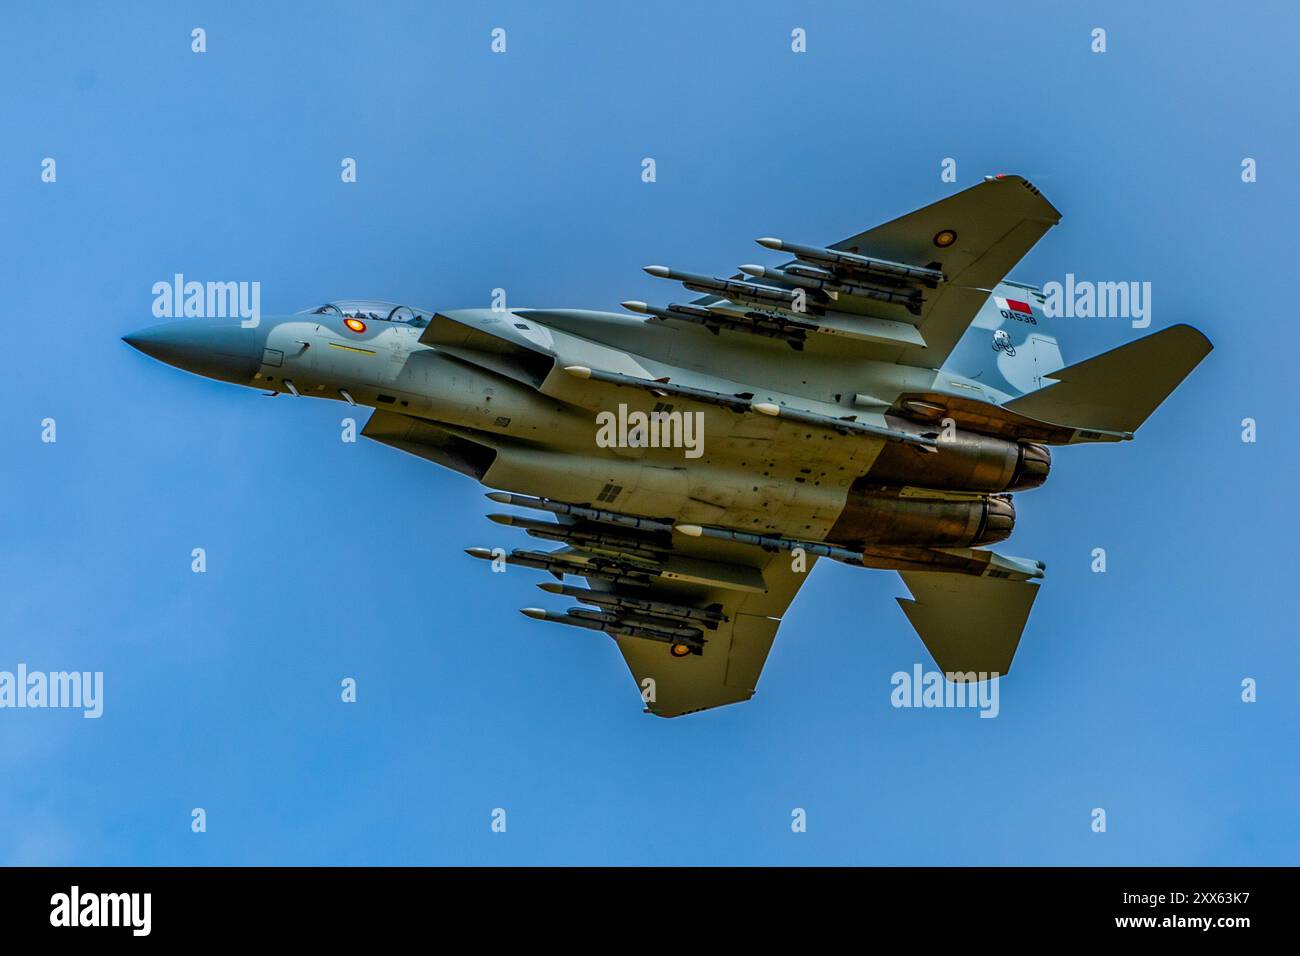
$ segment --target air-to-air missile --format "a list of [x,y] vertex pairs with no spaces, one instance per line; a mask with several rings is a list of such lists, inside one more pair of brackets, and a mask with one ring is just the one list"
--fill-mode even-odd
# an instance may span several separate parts
[[821,542],[808,541],[779,536],[757,534],[749,532],[691,524],[680,524],[675,526],[676,532],[692,537],[703,537],[740,542],[757,546],[769,551],[790,551],[801,549],[807,553],[822,556],[853,565],[861,566],[861,552]]
[[782,340],[797,350],[801,350],[809,333],[821,330],[816,324],[781,315],[766,314],[753,311],[738,312],[673,303],[661,308],[638,300],[629,300],[620,304],[631,312],[653,316],[653,320],[676,320],[703,326],[716,334],[724,328]]
[[590,604],[621,608],[631,613],[642,613],[658,617],[675,617],[699,622],[711,629],[730,620],[719,608],[702,608],[688,607],[661,601],[615,594],[569,585],[543,582],[536,584],[538,588],[548,593],[572,597]]
[[680,282],[689,290],[723,296],[734,301],[747,301],[794,311],[803,311],[807,304],[805,293],[776,287],[758,285],[734,279],[724,279],[675,270],[661,265],[644,266],[644,271],[653,276]]
[[486,516],[495,523],[523,530],[532,537],[560,542],[598,552],[603,551],[618,555],[628,555],[653,561],[669,549],[665,546],[657,546],[650,540],[601,531],[579,528],[569,524],[535,520],[507,514],[490,514]]
[[546,511],[559,515],[647,531],[671,533],[673,526],[669,521],[645,518],[530,496],[503,492],[489,492],[484,496],[497,503]]
[[829,301],[833,296],[842,294],[862,297],[904,306],[914,314],[920,314],[922,301],[919,290],[911,289],[906,290],[861,284],[820,269],[805,266],[791,265],[783,269],[743,263],[739,268],[743,274],[758,278],[767,278],[813,291],[825,295],[823,302]]
[[643,621],[632,621],[610,613],[574,608],[562,613],[536,608],[523,608],[520,612],[529,618],[604,632],[613,636],[638,637],[672,645],[672,654],[679,657],[691,654],[702,655],[705,640],[699,628],[666,626]]
[[728,408],[734,411],[745,412],[751,411],[754,395],[750,392],[729,394],[674,383],[668,378],[648,379],[616,372],[603,371],[580,365],[564,366],[564,372],[578,379],[596,381],[645,390],[658,397],[676,396]]
[[792,243],[770,237],[764,237],[756,240],[759,245],[769,249],[789,252],[803,261],[823,265],[835,271],[875,277],[885,276],[899,280],[919,282],[932,288],[946,279],[944,273],[940,269],[910,265],[829,248]]
[[913,445],[925,450],[933,450],[937,444],[936,432],[920,434],[857,421],[855,415],[838,418],[768,402],[755,402],[753,393],[726,394],[673,383],[668,379],[645,379],[621,373],[601,371],[577,365],[564,367],[564,371],[576,378],[642,389],[661,397],[674,395],[729,408],[734,411],[752,412],[772,417],[778,417],[819,428],[829,429],[841,434],[860,434],[889,441]]
[[655,568],[638,566],[630,562],[621,562],[614,559],[594,559],[585,561],[577,558],[570,558],[561,553],[515,550],[507,554],[498,554],[493,549],[475,547],[465,549],[465,553],[474,558],[491,561],[501,558],[506,564],[546,571],[561,580],[564,574],[602,579],[618,585],[641,587],[647,586],[656,572]]

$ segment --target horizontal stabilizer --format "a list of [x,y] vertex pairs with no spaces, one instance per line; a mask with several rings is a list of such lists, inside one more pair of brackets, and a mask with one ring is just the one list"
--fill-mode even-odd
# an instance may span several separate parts
[[902,571],[901,577],[914,599],[898,598],[899,604],[941,670],[946,674],[975,672],[1000,675],[1008,672],[1038,590],[1037,585],[1021,581],[996,579],[956,573]]
[[1164,330],[1050,374],[1055,383],[1004,403],[1004,408],[1041,421],[1107,432],[1133,433],[1213,348],[1203,333],[1187,325],[1176,325]]

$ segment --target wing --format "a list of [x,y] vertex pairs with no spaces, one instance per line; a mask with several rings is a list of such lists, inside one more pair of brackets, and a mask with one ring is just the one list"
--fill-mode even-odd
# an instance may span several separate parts
[[959,193],[825,248],[772,238],[757,240],[765,247],[789,252],[798,257],[777,267],[741,266],[744,275],[721,280],[659,266],[646,267],[652,275],[680,281],[689,289],[707,294],[691,303],[658,308],[639,302],[624,304],[659,321],[680,321],[785,339],[796,350],[818,334],[837,336],[846,347],[862,349],[871,358],[931,369],[940,369],[991,293],[1013,267],[1061,216],[1030,182],[1016,175],[995,176]]
[[[614,640],[627,663],[648,712],[666,718],[748,700],[753,694],[782,618],[816,559],[729,542],[676,534],[670,522],[631,517],[584,506],[494,492],[488,497],[506,504],[550,512],[555,521],[508,514],[489,515],[491,519],[541,539],[564,544],[559,550],[516,549],[508,555],[470,548],[472,556],[548,572],[560,583],[542,582],[540,589],[585,604],[562,611],[527,607],[522,613],[532,618],[606,634]],[[569,578],[585,578],[586,587],[568,583]]]
[[831,248],[936,268],[945,276],[923,305],[918,326],[925,341],[925,349],[904,349],[897,360],[904,364],[919,364],[938,369],[958,342],[994,288],[1062,216],[1027,179],[1013,175],[986,178],[982,183],[836,244]]
[[707,633],[703,653],[676,657],[666,645],[637,637],[617,636],[615,640],[644,699],[647,712],[663,717],[672,717],[748,700],[753,694],[784,614],[808,573],[791,570],[791,556],[786,554],[764,555],[768,559],[760,569],[767,590],[758,594],[717,589],[652,587],[650,593],[658,598],[716,607],[726,620]]

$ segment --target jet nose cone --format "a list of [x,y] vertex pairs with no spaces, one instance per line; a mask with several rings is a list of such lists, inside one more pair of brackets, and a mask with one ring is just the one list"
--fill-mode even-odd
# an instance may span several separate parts
[[148,327],[121,337],[125,343],[155,359],[193,373],[219,380],[241,384],[250,384],[260,364],[253,329],[243,328],[238,320],[186,319]]

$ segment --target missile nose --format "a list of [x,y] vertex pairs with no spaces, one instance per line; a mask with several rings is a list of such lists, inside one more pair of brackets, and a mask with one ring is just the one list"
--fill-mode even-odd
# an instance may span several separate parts
[[144,354],[180,369],[211,378],[243,385],[251,384],[260,364],[253,328],[244,328],[238,320],[189,319],[158,324],[122,336],[124,342]]

